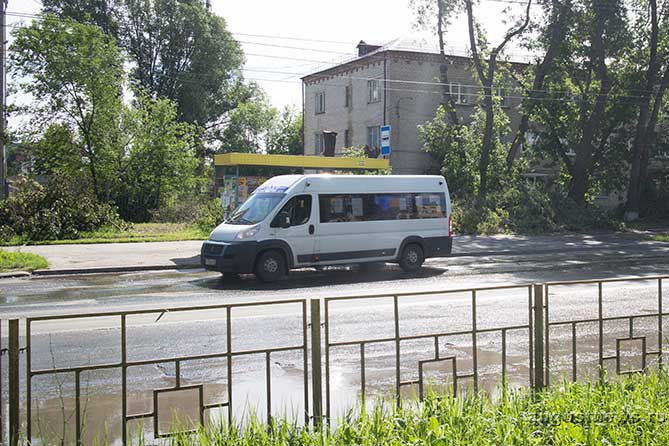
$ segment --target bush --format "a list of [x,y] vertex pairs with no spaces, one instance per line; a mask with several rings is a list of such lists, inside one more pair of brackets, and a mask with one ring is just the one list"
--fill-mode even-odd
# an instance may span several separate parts
[[207,203],[200,207],[195,224],[202,230],[208,232],[212,230],[224,220],[224,211],[220,199],[216,198],[208,201]]
[[454,200],[453,207],[453,216],[454,232],[462,234],[477,234],[484,235],[502,233],[534,234],[565,231],[585,231],[603,229],[619,229],[619,224],[612,214],[593,205],[581,206],[557,192],[551,193],[542,185],[521,180],[503,191],[490,195],[485,205],[480,205],[474,198]]
[[45,186],[24,177],[17,185],[18,193],[0,203],[0,236],[4,241],[16,236],[23,241],[32,241],[80,238],[81,232],[97,230],[106,226],[122,230],[129,226],[120,218],[114,207],[105,203],[100,204],[90,193],[79,190],[63,178],[54,178]]

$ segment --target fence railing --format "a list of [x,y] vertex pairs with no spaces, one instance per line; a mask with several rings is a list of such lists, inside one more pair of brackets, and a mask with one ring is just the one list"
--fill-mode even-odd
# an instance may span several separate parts
[[[208,423],[217,414],[231,424],[249,412],[248,394],[261,395],[264,419],[271,422],[279,396],[299,394],[302,422],[316,424],[336,417],[335,403],[349,404],[343,393],[357,400],[383,395],[399,401],[406,396],[422,398],[432,375],[439,374],[444,391],[490,390],[510,382],[539,390],[559,376],[576,381],[590,369],[597,379],[603,379],[607,370],[612,374],[637,373],[662,363],[666,315],[663,304],[663,286],[669,276],[503,286],[327,298],[280,300],[235,304],[41,316],[0,322],[7,360],[0,355],[0,427],[3,441],[12,446],[41,439],[43,432],[34,430],[37,422],[41,427],[49,399],[59,399],[62,443],[84,444],[87,433],[86,412],[91,386],[119,396],[120,442],[125,445],[134,437],[128,426],[146,422],[154,439],[177,433],[160,428],[168,412],[160,408],[165,397],[174,405],[184,405],[187,398],[175,396],[189,393],[196,409],[195,425]],[[120,373],[120,391],[113,392],[109,379],[96,378],[96,373]],[[160,374],[159,385],[143,377],[147,369]],[[623,367],[634,356],[640,356],[638,367]],[[67,339],[54,344],[53,336],[65,333]],[[198,353],[181,351],[197,345]],[[52,378],[56,384],[44,384],[44,378]]]

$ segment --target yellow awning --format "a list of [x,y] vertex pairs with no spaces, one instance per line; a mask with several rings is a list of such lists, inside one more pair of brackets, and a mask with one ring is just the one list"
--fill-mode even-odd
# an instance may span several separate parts
[[316,169],[385,169],[389,167],[389,159],[337,157],[311,156],[289,155],[273,155],[238,153],[227,153],[225,154],[219,154],[214,156],[214,165],[218,167],[235,166],[253,166],[286,167]]

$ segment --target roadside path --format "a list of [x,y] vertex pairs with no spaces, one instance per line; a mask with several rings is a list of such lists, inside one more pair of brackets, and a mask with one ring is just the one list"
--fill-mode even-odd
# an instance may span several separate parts
[[[453,258],[444,259],[452,263],[465,264],[469,262],[480,262],[486,258],[512,257],[523,256],[530,257],[551,255],[577,257],[581,254],[585,256],[601,255],[603,257],[614,256],[621,258],[628,256],[669,256],[669,243],[650,241],[647,233],[620,233],[574,234],[569,233],[537,236],[498,235],[494,236],[456,236],[454,241]],[[180,241],[175,242],[123,243],[76,245],[51,245],[14,247],[2,248],[12,251],[18,250],[38,254],[46,258],[49,263],[49,270],[36,271],[35,275],[60,274],[87,272],[114,272],[171,269],[199,268],[199,254],[202,241]]]

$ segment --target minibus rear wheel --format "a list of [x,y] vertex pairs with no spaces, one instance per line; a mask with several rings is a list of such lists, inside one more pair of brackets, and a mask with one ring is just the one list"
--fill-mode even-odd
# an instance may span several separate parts
[[412,243],[406,246],[402,252],[399,263],[400,267],[406,272],[414,272],[420,269],[424,261],[424,255],[423,250],[418,244]]
[[282,253],[276,250],[267,250],[260,254],[256,261],[255,270],[255,275],[263,282],[273,282],[282,279],[286,274],[286,264],[285,259]]

